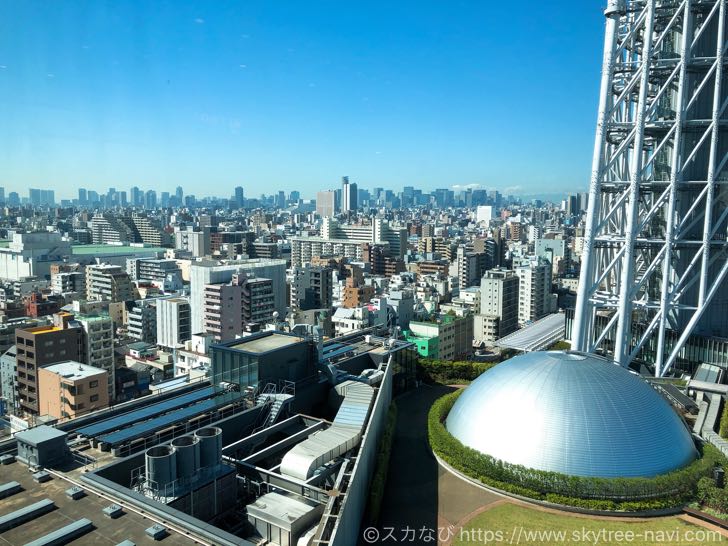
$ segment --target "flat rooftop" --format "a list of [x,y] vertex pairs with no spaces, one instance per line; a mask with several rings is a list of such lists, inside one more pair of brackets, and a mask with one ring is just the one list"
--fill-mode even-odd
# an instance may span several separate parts
[[144,254],[158,252],[166,252],[167,248],[159,247],[148,247],[119,245],[92,244],[88,245],[72,245],[72,255],[96,255],[133,254]]
[[[96,529],[72,541],[74,546],[112,546],[128,539],[137,544],[149,544],[153,542],[145,533],[145,529],[153,525],[153,521],[128,509],[124,509],[124,514],[117,519],[108,518],[101,510],[114,503],[88,491],[86,496],[78,500],[73,500],[66,496],[65,491],[76,484],[57,477],[43,484],[35,483],[27,466],[17,462],[2,467],[2,478],[0,482],[18,481],[24,490],[0,501],[0,517],[44,499],[49,499],[54,502],[56,509],[2,533],[0,543],[6,546],[22,546],[79,519],[85,518],[90,519]],[[164,545],[187,546],[195,545],[194,541],[168,528],[169,536],[163,540]]]
[[62,330],[62,328],[56,326],[50,325],[45,326],[40,326],[36,327],[26,328],[24,330],[34,334],[41,334],[56,331]]
[[75,380],[82,379],[95,376],[106,372],[102,369],[85,364],[80,363],[76,361],[66,361],[46,366],[42,369],[61,375],[63,378]]
[[242,338],[239,343],[230,346],[230,348],[255,353],[262,353],[300,343],[303,339],[296,336],[283,335],[274,333],[274,334],[252,339]]

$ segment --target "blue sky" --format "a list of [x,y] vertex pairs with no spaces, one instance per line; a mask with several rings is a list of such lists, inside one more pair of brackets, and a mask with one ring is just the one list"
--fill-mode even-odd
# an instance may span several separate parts
[[297,189],[306,197],[328,187],[337,187],[342,174],[364,187],[413,185],[424,190],[470,184],[528,194],[586,189],[592,150],[603,39],[603,0],[494,2],[490,0],[367,2],[317,1],[68,1],[0,0],[0,185],[26,196],[28,186],[55,188],[58,197],[73,197],[80,186],[95,189],[140,187],[172,191],[178,185],[197,195],[230,195],[235,185],[243,185],[248,196]]

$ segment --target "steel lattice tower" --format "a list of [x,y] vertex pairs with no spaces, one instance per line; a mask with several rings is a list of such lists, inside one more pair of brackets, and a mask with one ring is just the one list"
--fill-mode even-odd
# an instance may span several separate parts
[[[726,78],[726,0],[609,0],[598,116],[578,295],[572,332],[573,345],[577,350],[609,352],[624,367],[646,348],[653,357],[656,376],[662,376],[674,366],[691,334],[728,337],[728,246],[726,242],[728,211],[728,83]],[[598,314],[601,326],[596,328]]]

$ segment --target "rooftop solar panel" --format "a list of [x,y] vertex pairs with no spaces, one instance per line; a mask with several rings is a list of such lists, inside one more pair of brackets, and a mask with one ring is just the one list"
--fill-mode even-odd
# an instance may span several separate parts
[[231,392],[211,399],[202,401],[188,407],[139,423],[127,428],[101,436],[100,440],[113,446],[123,444],[134,439],[146,436],[151,432],[179,422],[188,420],[198,415],[222,406],[237,400],[243,396],[240,392]]
[[330,344],[324,345],[323,349],[323,353],[325,354],[329,352],[331,352],[339,348],[344,346],[343,344],[339,343],[332,343]]
[[167,400],[154,404],[98,422],[88,426],[80,428],[77,432],[82,435],[89,437],[96,437],[111,431],[116,430],[133,423],[146,420],[157,415],[194,403],[214,395],[214,387],[207,387],[178,397],[171,398]]

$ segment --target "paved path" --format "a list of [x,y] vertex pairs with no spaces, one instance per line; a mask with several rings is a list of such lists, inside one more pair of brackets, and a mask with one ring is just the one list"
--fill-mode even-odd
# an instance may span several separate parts
[[[434,529],[458,528],[478,514],[506,501],[534,509],[563,515],[567,513],[502,496],[463,480],[439,465],[430,451],[427,436],[427,416],[432,403],[438,398],[456,388],[441,386],[423,386],[396,399],[398,414],[388,476],[378,528],[381,536],[391,531],[401,543],[406,529]],[[694,524],[709,528],[714,527],[697,519],[680,516]],[[602,519],[619,519],[633,522],[638,518],[606,516]],[[601,518],[568,512],[570,516],[597,519]],[[381,544],[396,544],[391,539]],[[448,541],[439,545],[446,546],[452,541]]]
[[394,528],[402,538],[403,529],[431,529],[435,530],[457,524],[477,509],[501,499],[498,495],[469,484],[439,466],[430,451],[427,438],[427,415],[434,400],[455,389],[442,386],[433,387],[423,386],[397,399],[398,416],[379,526],[380,530]]

